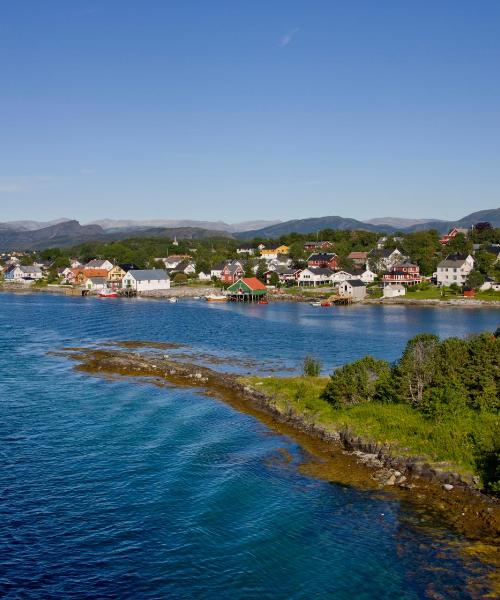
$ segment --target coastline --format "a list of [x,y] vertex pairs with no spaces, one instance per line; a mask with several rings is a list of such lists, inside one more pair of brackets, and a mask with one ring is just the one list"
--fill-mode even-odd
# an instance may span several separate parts
[[[387,306],[425,306],[435,308],[448,308],[452,307],[471,308],[500,308],[500,300],[485,300],[470,298],[461,298],[441,300],[437,299],[419,299],[399,297],[397,298],[369,298],[352,304],[352,306],[376,305]],[[196,297],[203,297],[214,292],[217,288],[205,286],[194,287],[188,286],[181,286],[165,290],[141,293],[138,297],[146,299],[168,299],[174,297],[180,299],[188,299]],[[1,283],[0,288],[0,293],[15,293],[19,294],[44,293],[77,297],[82,297],[80,288],[57,285],[51,285],[40,287]],[[308,303],[315,299],[320,299],[322,295],[318,294],[314,297],[295,294],[281,294],[269,293],[270,302]],[[87,295],[91,298],[98,298],[97,293]],[[326,297],[329,292],[324,292]]]
[[[238,410],[256,417],[273,430],[294,438],[304,449],[317,458],[317,464],[306,464],[303,471],[314,476],[357,486],[388,491],[430,513],[436,513],[453,528],[472,541],[494,545],[500,531],[500,505],[496,498],[487,496],[480,491],[474,478],[456,473],[447,464],[445,468],[420,456],[401,456],[389,446],[356,436],[346,429],[336,429],[316,423],[295,412],[289,407],[284,410],[278,406],[271,396],[258,389],[241,376],[220,372],[191,363],[177,361],[157,351],[172,348],[170,344],[150,344],[146,342],[117,342],[103,348],[66,348],[53,354],[76,361],[76,369],[92,375],[134,377],[149,380],[158,385],[172,385],[199,388],[206,394],[226,402]],[[331,463],[336,465],[332,475]]]

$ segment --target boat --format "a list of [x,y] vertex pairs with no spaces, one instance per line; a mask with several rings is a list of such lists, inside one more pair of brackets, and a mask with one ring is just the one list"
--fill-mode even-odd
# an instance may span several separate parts
[[268,303],[268,301],[266,300],[261,300],[257,303],[263,305],[267,305]]
[[177,297],[172,297],[167,300],[171,303],[176,303],[178,301]]
[[118,294],[116,290],[111,289],[107,287],[105,287],[98,292],[98,296],[101,298],[117,298]]
[[317,301],[312,301],[314,302],[310,302],[310,305],[314,307],[319,307],[321,306],[321,302]]
[[213,293],[206,296],[205,297],[206,301],[211,302],[226,302],[228,297],[224,296],[226,295]]
[[329,301],[322,301],[320,304],[321,307],[331,307],[332,305],[333,304]]

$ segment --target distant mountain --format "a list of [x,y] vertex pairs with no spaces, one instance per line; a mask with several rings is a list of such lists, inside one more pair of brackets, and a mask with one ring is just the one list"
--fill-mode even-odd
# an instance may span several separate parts
[[45,222],[29,220],[15,221],[0,223],[0,230],[25,231],[32,231],[44,228],[61,223],[70,221],[70,219],[63,218]]
[[171,238],[175,236],[181,239],[200,239],[217,235],[225,237],[233,237],[230,233],[223,231],[217,231],[191,227],[173,228],[145,228],[131,231],[125,230],[106,232],[100,225],[81,225],[77,220],[59,222],[58,224],[32,231],[17,231],[10,229],[0,229],[0,251],[21,250],[40,250],[51,247],[69,247],[91,241],[107,241],[118,240],[130,237],[162,237]]
[[59,247],[70,246],[92,240],[99,240],[105,238],[105,233],[103,229],[96,225],[90,225],[82,226],[77,220],[61,222],[51,226],[32,231],[28,230],[23,231],[5,230],[0,230],[0,251],[19,250],[37,250],[52,247]]
[[358,230],[379,231],[394,232],[395,228],[388,226],[382,226],[369,224],[353,219],[336,216],[328,216],[324,217],[291,220],[274,225],[255,230],[246,231],[238,233],[235,237],[242,239],[250,239],[255,237],[270,238],[274,238],[294,232],[303,234],[312,233],[325,229],[344,230]]
[[[342,230],[363,230],[390,233],[398,231],[407,232],[435,229],[443,234],[453,227],[462,227],[467,228],[476,223],[483,221],[489,221],[493,227],[500,227],[500,209],[491,209],[476,212],[455,221],[445,221],[441,220],[425,221],[406,227],[397,226],[383,223],[363,222],[353,219],[331,216],[286,221],[273,226],[239,233],[235,236],[239,239],[251,239],[256,237],[273,239],[293,232],[305,234],[327,229]],[[389,217],[383,220],[393,219]]]
[[100,225],[105,231],[138,230],[143,230],[147,228],[199,228],[208,230],[234,232],[245,231],[251,229],[256,229],[275,224],[281,221],[260,220],[241,222],[242,223],[229,224],[223,221],[172,220],[157,219],[147,220],[103,219],[90,222],[91,225]]
[[436,219],[414,219],[408,218],[386,217],[376,218],[364,221],[362,222],[374,225],[388,225],[395,228],[407,228],[416,225],[424,224],[428,222],[432,221],[436,222]]
[[430,229],[436,229],[441,233],[445,233],[453,227],[468,228],[479,222],[488,222],[495,228],[500,227],[500,208],[495,209],[491,209],[474,212],[460,219],[453,221],[441,221],[437,220],[433,221],[429,221],[422,224],[416,224],[404,230],[407,232],[420,231]]

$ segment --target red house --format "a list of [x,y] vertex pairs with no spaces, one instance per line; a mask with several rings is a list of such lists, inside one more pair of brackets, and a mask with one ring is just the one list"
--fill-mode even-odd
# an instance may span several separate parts
[[304,243],[304,249],[310,252],[319,251],[324,250],[322,251],[327,251],[333,247],[332,243],[328,241],[309,241]]
[[397,283],[410,285],[422,282],[422,278],[419,272],[419,266],[415,264],[407,262],[403,262],[403,263],[395,265],[389,269],[391,271],[383,276],[383,280],[385,284]]
[[220,278],[223,283],[230,284],[234,283],[244,275],[244,269],[238,264],[228,264],[230,265],[225,265],[221,272]]
[[465,235],[466,235],[468,234],[468,230],[463,228],[454,228],[450,230],[448,234],[444,235],[439,241],[441,245],[445,245],[451,240],[459,234],[461,233]]
[[312,267],[329,268],[333,270],[339,270],[339,261],[338,256],[334,253],[319,252],[311,254],[307,260],[307,266]]

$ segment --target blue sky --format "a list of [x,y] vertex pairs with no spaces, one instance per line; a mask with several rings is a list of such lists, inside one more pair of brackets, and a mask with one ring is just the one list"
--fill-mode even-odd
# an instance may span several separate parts
[[0,14],[0,220],[70,217],[85,221],[101,218],[184,218],[235,221],[257,218],[297,218],[335,214],[360,218],[391,216],[457,218],[475,210],[500,206],[500,1],[346,1],[138,0],[20,0],[2,3]]

